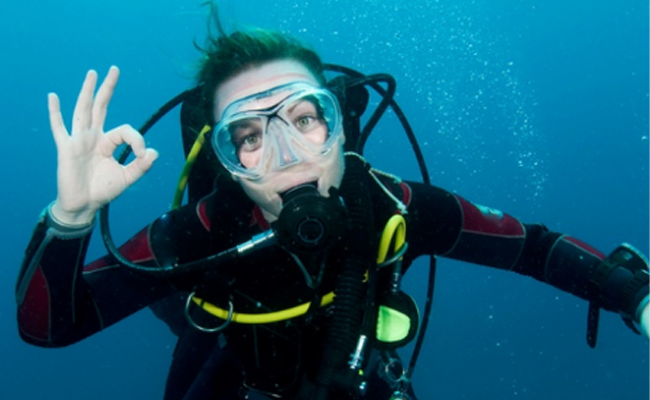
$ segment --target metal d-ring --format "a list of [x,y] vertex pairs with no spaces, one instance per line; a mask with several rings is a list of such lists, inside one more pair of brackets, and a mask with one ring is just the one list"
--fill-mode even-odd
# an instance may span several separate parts
[[195,328],[203,332],[210,333],[216,333],[221,331],[228,327],[232,319],[234,311],[234,306],[231,300],[228,301],[229,309],[227,317],[224,323],[214,328],[208,328],[201,326],[194,322],[189,312],[190,307],[195,294],[193,291],[188,297],[186,302],[185,309],[185,316],[188,322]]

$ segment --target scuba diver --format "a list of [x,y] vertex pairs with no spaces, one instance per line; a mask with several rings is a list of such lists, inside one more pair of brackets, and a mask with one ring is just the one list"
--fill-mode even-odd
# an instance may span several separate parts
[[[399,288],[401,279],[416,258],[441,256],[517,272],[589,301],[588,342],[595,346],[599,309],[619,313],[631,329],[648,337],[648,260],[630,245],[622,244],[608,256],[577,239],[548,229],[542,224],[521,222],[506,213],[474,203],[428,183],[405,181],[371,167],[361,154],[356,93],[363,79],[327,81],[319,55],[288,35],[264,30],[238,31],[227,35],[218,23],[219,34],[210,38],[204,51],[197,86],[183,105],[182,118],[186,155],[207,142],[192,173],[182,180],[189,181],[189,201],[158,217],[116,250],[105,234],[110,254],[88,264],[84,261],[97,213],[152,168],[158,152],[147,147],[140,132],[126,124],[104,133],[104,121],[120,71],[112,66],[96,93],[97,72],[87,73],[76,104],[70,133],[64,125],[57,95],[48,95],[50,122],[58,153],[58,193],[55,201],[43,210],[27,249],[16,287],[18,330],[23,341],[42,347],[61,347],[80,341],[148,306],[171,326],[178,339],[165,394],[165,399],[415,399],[410,380],[415,364],[403,362],[395,350],[416,339],[418,353],[426,326],[413,300]],[[121,144],[129,145],[136,158],[124,166],[112,156]]]

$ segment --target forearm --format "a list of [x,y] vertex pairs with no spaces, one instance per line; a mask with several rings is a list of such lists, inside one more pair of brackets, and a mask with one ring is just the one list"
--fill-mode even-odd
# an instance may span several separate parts
[[[174,291],[171,285],[122,267],[109,255],[84,266],[85,255],[93,226],[68,228],[57,223],[46,210],[41,217],[32,237],[18,280],[16,295],[18,310],[18,323],[21,336],[25,341],[39,346],[52,347],[64,346],[78,341],[122,319]],[[149,228],[145,228],[120,249],[124,256],[134,262],[153,265],[157,261],[149,244]]]
[[[58,343],[78,323],[78,304],[84,296],[79,280],[87,247],[93,228],[92,224],[84,227],[70,228],[59,224],[50,217],[48,207],[40,217],[26,252],[16,287],[16,300],[18,308],[18,322],[20,334],[25,341],[42,346],[56,346],[68,343]],[[85,324],[89,323],[89,318],[85,318]]]
[[600,308],[619,313],[625,318],[639,322],[640,314],[639,306],[648,294],[648,288],[647,269],[647,262],[642,257],[638,259],[637,265],[632,267],[626,261],[626,257],[616,257],[608,256],[579,240],[566,235],[549,232],[544,229],[546,236],[555,236],[555,240],[539,240],[536,246],[537,257],[522,260],[518,267],[521,271],[550,284],[562,290],[573,294],[590,302]]
[[[620,313],[629,324],[630,319],[638,323],[644,307],[639,307],[648,293],[647,272],[639,271],[641,267],[632,269],[619,265],[612,265],[598,268],[606,258],[604,254],[583,242],[567,235],[551,231],[541,224],[525,224],[502,212],[472,203],[458,196],[439,189],[416,185],[411,208],[413,227],[410,239],[415,255],[432,253],[464,261],[517,272],[529,276],[586,300],[596,307]],[[647,262],[639,259],[638,263],[647,270]]]

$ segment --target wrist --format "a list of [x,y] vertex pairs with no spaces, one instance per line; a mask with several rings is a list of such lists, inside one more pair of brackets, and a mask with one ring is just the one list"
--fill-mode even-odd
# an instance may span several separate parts
[[58,225],[68,228],[80,228],[87,227],[95,223],[96,210],[88,210],[77,212],[68,212],[62,209],[57,201],[54,201],[48,208],[48,213],[51,219]]

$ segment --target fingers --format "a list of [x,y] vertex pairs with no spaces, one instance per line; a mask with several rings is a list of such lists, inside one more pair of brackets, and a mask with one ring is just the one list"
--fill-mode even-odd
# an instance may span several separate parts
[[92,106],[91,123],[91,127],[101,131],[103,127],[106,118],[107,110],[119,77],[119,68],[112,66],[98,91]]
[[48,93],[48,106],[50,125],[53,136],[57,147],[68,137],[68,133],[64,123],[60,109],[60,102],[58,96],[54,93]]
[[125,175],[128,186],[136,181],[143,176],[146,172],[150,170],[152,166],[154,161],[158,158],[158,152],[153,149],[146,149],[143,156],[138,157],[130,163],[125,167]]
[[97,79],[97,74],[94,70],[90,70],[87,74],[78,97],[73,114],[72,133],[82,132],[88,130],[90,127],[92,115],[91,115],[93,100]]
[[[88,71],[80,92],[74,109],[72,129],[73,133],[78,132],[82,132],[92,127],[98,127],[100,132],[105,120],[108,103],[109,103],[119,76],[119,70],[114,66],[110,68],[106,78],[100,88],[94,101],[93,100],[95,87],[97,80],[97,73],[93,70]],[[55,94],[51,92],[48,96],[48,106],[51,129],[57,146],[61,144],[63,140],[69,136],[61,114],[59,97]]]
[[136,158],[125,167],[125,176],[127,185],[130,185],[144,175],[151,167],[158,156],[158,152],[153,149],[147,149],[145,143],[143,136],[137,131],[129,125],[123,125],[106,133],[106,147],[101,149],[102,153],[106,155],[112,155],[116,147],[125,143],[131,147]]
[[102,155],[107,156],[112,156],[117,147],[125,143],[131,146],[132,150],[136,157],[143,156],[146,148],[143,136],[139,132],[129,125],[122,125],[106,133],[105,136],[106,141],[100,150]]

